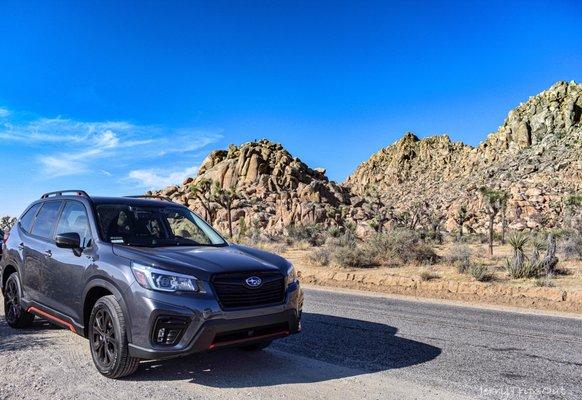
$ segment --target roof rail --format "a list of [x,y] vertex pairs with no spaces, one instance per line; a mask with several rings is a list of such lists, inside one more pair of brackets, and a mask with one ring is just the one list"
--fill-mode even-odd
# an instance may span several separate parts
[[134,198],[153,199],[157,199],[166,201],[171,202],[173,202],[169,197],[153,195],[133,195],[129,196],[125,196],[123,197],[130,198]]
[[89,198],[91,197],[85,191],[81,190],[59,190],[61,191],[57,191],[45,193],[41,196],[41,200],[50,197],[51,195],[54,197],[58,196],[62,196],[66,193],[72,193],[78,196],[81,196]]

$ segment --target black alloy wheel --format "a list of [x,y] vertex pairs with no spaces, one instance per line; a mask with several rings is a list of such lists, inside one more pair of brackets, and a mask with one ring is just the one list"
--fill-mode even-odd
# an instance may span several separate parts
[[13,273],[8,279],[3,290],[4,294],[4,311],[6,320],[9,326],[13,328],[25,328],[31,326],[35,316],[22,308],[21,303],[19,278],[17,274]]
[[93,308],[89,319],[88,330],[88,336],[92,357],[97,370],[103,375],[112,379],[117,379],[134,373],[138,368],[140,359],[130,356],[127,329],[124,314],[119,302],[112,294],[98,299]]
[[118,357],[119,343],[115,333],[112,317],[106,307],[102,307],[97,310],[92,326],[92,332],[91,336],[92,344],[91,348],[94,354],[94,358],[101,368],[108,370]]

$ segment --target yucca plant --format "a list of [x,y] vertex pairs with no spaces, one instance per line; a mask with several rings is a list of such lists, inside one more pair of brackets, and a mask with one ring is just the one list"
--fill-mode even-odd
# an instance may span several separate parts
[[469,274],[478,281],[481,282],[487,282],[492,280],[494,276],[493,271],[488,267],[484,265],[473,265],[475,266],[471,266],[468,270]]
[[529,261],[524,261],[520,264],[516,264],[506,259],[506,269],[509,275],[513,278],[519,279],[522,278],[531,278],[539,276],[541,271],[540,264],[538,263],[532,263]]
[[513,247],[514,251],[517,250],[523,250],[528,241],[528,235],[523,232],[515,232],[509,236],[508,240],[509,244]]
[[528,278],[537,277],[541,271],[540,263],[538,261],[526,260],[524,249],[529,240],[528,236],[522,232],[516,232],[509,236],[508,241],[514,251],[513,260],[506,260],[506,269],[509,275],[514,278]]
[[528,237],[525,233],[521,232],[516,232],[509,236],[508,242],[513,247],[514,253],[512,263],[516,266],[520,266],[525,261],[524,248],[528,241]]

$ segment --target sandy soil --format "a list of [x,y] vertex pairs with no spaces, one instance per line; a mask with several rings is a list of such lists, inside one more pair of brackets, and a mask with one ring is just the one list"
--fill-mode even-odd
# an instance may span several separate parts
[[[444,261],[430,266],[420,265],[382,266],[363,269],[343,268],[333,264],[325,266],[313,264],[308,258],[313,248],[303,244],[286,248],[279,246],[275,249],[292,261],[306,282],[317,285],[343,287],[389,293],[410,295],[416,297],[459,300],[473,302],[582,313],[582,261],[565,260],[559,255],[560,260],[559,267],[564,273],[556,276],[552,281],[553,287],[537,287],[535,279],[513,279],[506,272],[504,266],[506,259],[511,257],[512,249],[509,245],[495,247],[493,257],[488,256],[486,245],[478,244],[469,245],[473,254],[472,262],[488,266],[495,272],[492,282],[478,282],[468,274],[462,274],[457,271],[457,267]],[[436,252],[446,260],[445,256],[451,251],[451,245],[435,246]],[[431,271],[435,277],[426,283],[421,277],[422,271]],[[395,279],[399,284],[394,284]]]

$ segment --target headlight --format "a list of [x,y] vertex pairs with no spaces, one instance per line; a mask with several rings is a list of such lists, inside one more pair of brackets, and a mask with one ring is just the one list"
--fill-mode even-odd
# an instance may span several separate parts
[[287,270],[287,283],[289,284],[295,282],[297,279],[297,274],[293,264],[289,263],[289,266]]
[[188,292],[204,293],[204,288],[201,282],[197,279],[195,277],[176,273],[169,271],[161,270],[145,265],[133,262],[132,265],[132,271],[135,278],[140,285],[147,289],[151,289],[160,291],[171,292],[183,291]]

